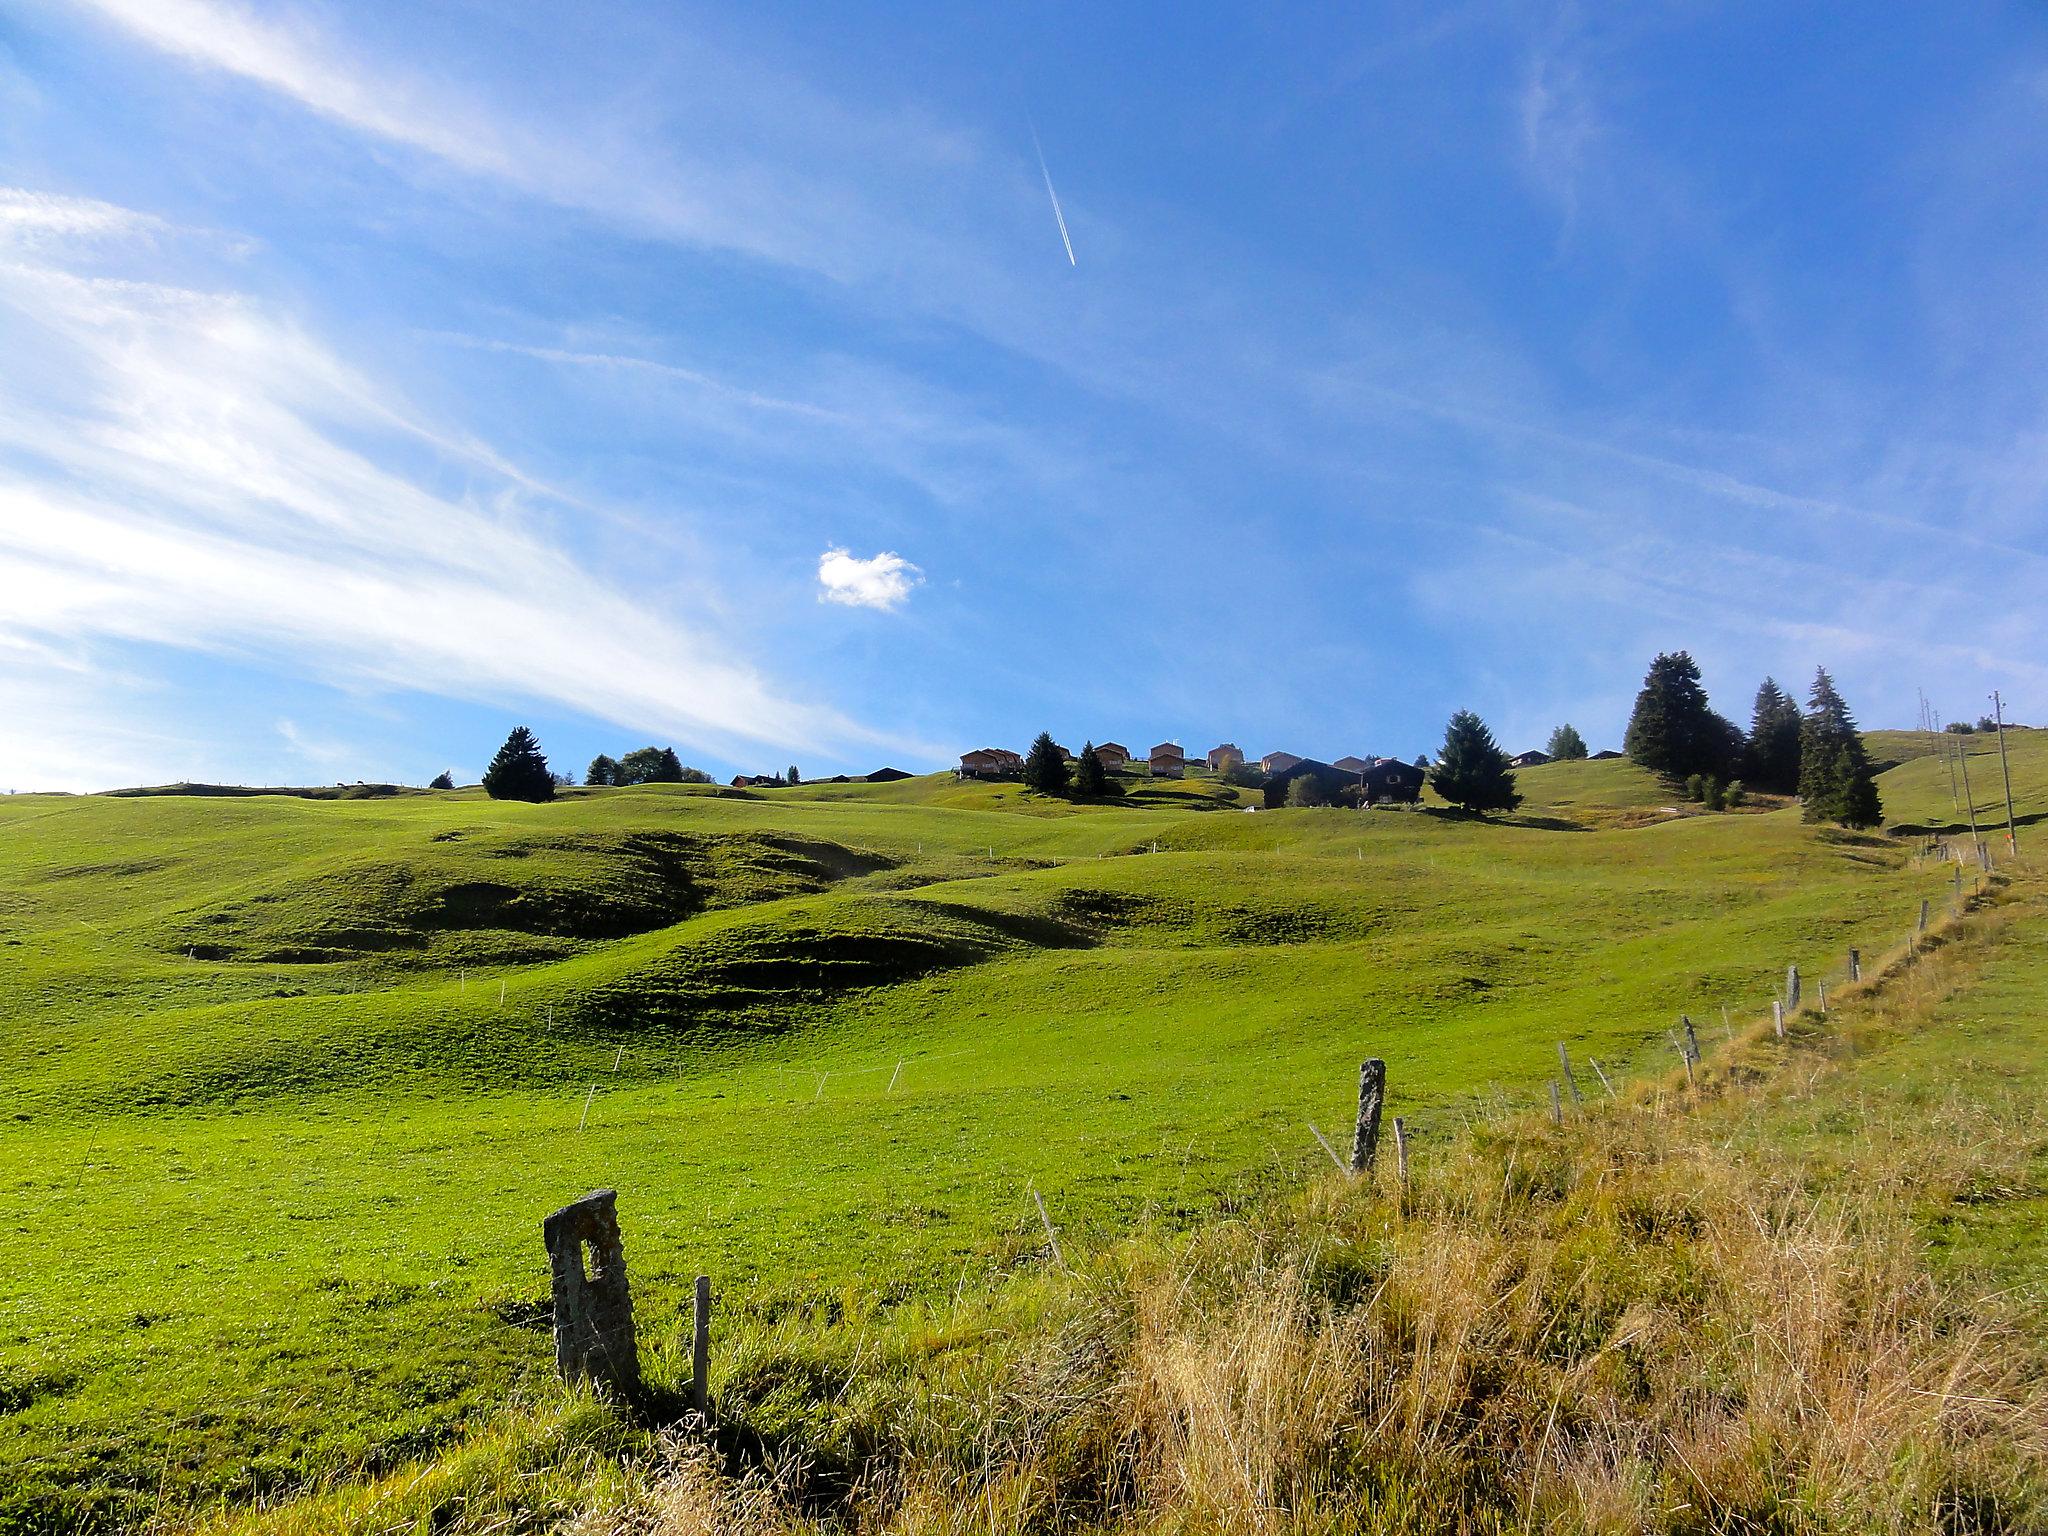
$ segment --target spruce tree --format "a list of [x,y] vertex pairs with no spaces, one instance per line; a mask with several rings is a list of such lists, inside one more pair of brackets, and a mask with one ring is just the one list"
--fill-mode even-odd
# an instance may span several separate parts
[[1068,788],[1069,774],[1064,755],[1047,732],[1041,732],[1034,741],[1027,756],[1023,772],[1023,781],[1028,788],[1042,794],[1056,796],[1064,794]]
[[1623,745],[1629,757],[1647,770],[1668,778],[1681,779],[1692,774],[1724,774],[1735,765],[1742,738],[1739,729],[1712,710],[1700,681],[1700,669],[1687,652],[1659,654],[1652,662],[1636,700]]
[[1073,792],[1080,797],[1100,797],[1108,792],[1107,776],[1091,742],[1085,743],[1076,765],[1073,784]]
[[1474,712],[1461,710],[1452,716],[1430,777],[1431,786],[1448,802],[1468,812],[1515,809],[1521,801],[1507,756],[1498,746],[1484,722]]
[[482,784],[490,798],[542,802],[552,800],[556,786],[555,780],[532,732],[522,725],[514,728],[483,775]]
[[435,790],[451,790],[455,787],[452,775],[452,771],[444,770],[432,779],[428,787]]
[[1882,822],[1882,809],[1867,755],[1858,727],[1825,668],[1818,669],[1801,730],[1799,787],[1803,819],[1809,822],[1830,821],[1852,828],[1874,827]]
[[683,783],[683,766],[673,748],[664,747],[660,750],[657,773],[649,782],[672,783]]
[[1795,701],[1767,676],[1756,696],[1751,727],[1746,739],[1743,760],[1747,780],[1771,793],[1792,794],[1797,790],[1800,771],[1801,714]]
[[1560,725],[1554,730],[1545,749],[1548,756],[1555,760],[1564,761],[1584,760],[1590,755],[1582,735],[1570,723]]
[[592,759],[586,770],[585,784],[595,786],[614,786],[620,782],[620,764],[606,754],[600,754]]

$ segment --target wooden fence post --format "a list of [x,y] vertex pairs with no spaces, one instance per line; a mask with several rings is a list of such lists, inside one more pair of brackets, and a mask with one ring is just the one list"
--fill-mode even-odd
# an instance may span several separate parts
[[1670,1040],[1680,1057],[1686,1073],[1689,1087],[1694,1084],[1694,1060],[1675,1031],[1667,1031]]
[[1703,1059],[1696,1033],[1693,1024],[1688,1015],[1681,1015],[1681,1017],[1687,1051],[1692,1061],[1696,1063]]
[[692,1405],[699,1418],[709,1418],[709,1393],[708,1386],[711,1287],[709,1276],[700,1275],[695,1278],[693,1316],[692,1373]]
[[1404,1200],[1408,1192],[1409,1172],[1408,1149],[1404,1119],[1396,1115],[1392,1120],[1397,1160],[1397,1169],[1400,1193]]
[[1554,1124],[1561,1126],[1563,1121],[1562,1104],[1558,1082],[1554,1079],[1549,1081],[1548,1086],[1551,1114]]
[[1589,1057],[1589,1063],[1610,1099],[1614,1099],[1618,1097],[1606,1074],[1597,1060]]
[[1924,935],[1928,929],[1930,912],[1930,903],[1928,899],[1923,898],[1920,904],[1917,932]]
[[613,1190],[604,1188],[550,1214],[542,1225],[550,1262],[553,1303],[553,1329],[557,1369],[565,1382],[589,1382],[604,1391],[630,1397],[638,1391],[640,1382],[636,1332]]
[[1849,980],[1853,983],[1858,983],[1861,979],[1860,951],[1852,947],[1848,953]]
[[1825,1017],[1828,1010],[1825,978],[1820,978],[1817,983],[1819,1012]]
[[1787,968],[1784,1003],[1787,1012],[1796,1012],[1799,1008],[1801,996],[1801,985],[1799,967],[1795,963]]
[[1784,1011],[1781,1003],[1774,1000],[1772,1006],[1774,1031],[1777,1038],[1781,1040],[1785,1037],[1784,1016]]
[[1574,1106],[1583,1106],[1583,1100],[1573,1075],[1566,1045],[1561,1041],[1556,1044],[1564,1084],[1568,1090]]
[[1363,1061],[1360,1071],[1358,1108],[1351,1162],[1353,1173],[1370,1173],[1375,1165],[1378,1135],[1386,1085],[1386,1065],[1383,1059],[1374,1058]]

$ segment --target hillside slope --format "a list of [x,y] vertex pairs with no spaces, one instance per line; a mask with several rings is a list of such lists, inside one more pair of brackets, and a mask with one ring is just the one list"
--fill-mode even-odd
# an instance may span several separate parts
[[1396,1104],[1420,1137],[1438,1137],[1495,1095],[1538,1101],[1560,1040],[1619,1074],[1660,1066],[1675,1015],[1755,1014],[1792,961],[1815,978],[1900,939],[1923,897],[1942,901],[1950,874],[1889,841],[1804,828],[1793,813],[1665,814],[1666,792],[1625,763],[1536,770],[1522,815],[1485,823],[1421,811],[1240,813],[1206,780],[1079,809],[940,778],[731,796],[680,787],[586,793],[534,808],[459,793],[327,802],[278,797],[12,798],[0,803],[0,1091],[0,1170],[23,1246],[47,1259],[0,1282],[0,1529],[64,1529],[369,1474],[475,1428],[548,1375],[539,1217],[592,1186],[629,1191],[635,1289],[654,1332],[674,1326],[693,1273],[715,1274],[726,1306],[761,1317],[875,1295],[917,1299],[1037,1258],[1036,1188],[1073,1240],[1190,1226],[1300,1177],[1322,1157],[1305,1125],[1342,1126],[1362,1054],[1397,1060]]

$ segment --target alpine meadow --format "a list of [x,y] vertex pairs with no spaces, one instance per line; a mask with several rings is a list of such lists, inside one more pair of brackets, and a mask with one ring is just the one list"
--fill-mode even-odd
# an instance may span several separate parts
[[2032,1536],[2048,1529],[2048,508],[2040,466],[2041,254],[2048,232],[2048,12],[2009,3],[1840,11],[1373,0],[1357,8],[809,6],[509,0],[62,0],[0,10],[0,1536]]

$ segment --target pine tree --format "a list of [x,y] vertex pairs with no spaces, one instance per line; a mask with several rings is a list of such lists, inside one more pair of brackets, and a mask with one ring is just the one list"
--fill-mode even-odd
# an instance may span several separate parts
[[1507,756],[1497,745],[1488,728],[1475,713],[1461,710],[1451,717],[1430,778],[1431,785],[1448,802],[1467,811],[1513,810],[1521,801]]
[[1830,821],[1853,828],[1875,827],[1882,822],[1882,809],[1867,755],[1858,727],[1825,668],[1818,669],[1801,730],[1799,787],[1804,821]]
[[606,754],[600,754],[591,760],[585,775],[585,784],[593,786],[613,786],[620,783],[620,764]]
[[673,748],[665,747],[660,750],[657,775],[649,782],[670,783],[683,783],[683,766]]
[[[802,782],[797,765],[792,764],[787,767],[785,775],[786,782],[791,785],[797,785]],[[680,764],[677,770],[680,776]]]
[[1796,702],[1768,676],[1756,694],[1751,727],[1744,746],[1743,765],[1747,780],[1771,793],[1792,794],[1797,790],[1800,773],[1802,719]]
[[1023,772],[1023,780],[1027,788],[1048,796],[1064,795],[1068,787],[1069,773],[1064,755],[1047,732],[1041,732],[1034,741],[1027,756]]
[[451,770],[444,770],[432,779],[428,787],[435,790],[451,790],[455,787]]
[[532,732],[523,725],[513,728],[482,777],[483,788],[491,798],[543,802],[553,799],[556,786],[555,780]]
[[1724,774],[1735,765],[1742,740],[1739,729],[1712,710],[1700,681],[1700,669],[1687,652],[1659,654],[1651,664],[1635,703],[1623,745],[1630,758],[1651,772],[1677,780],[1692,774]]
[[1100,797],[1108,792],[1107,776],[1091,742],[1085,743],[1076,765],[1073,784],[1074,795],[1082,797]]
[[1545,749],[1548,756],[1559,761],[1585,760],[1590,754],[1582,736],[1570,723],[1560,725],[1554,730]]

